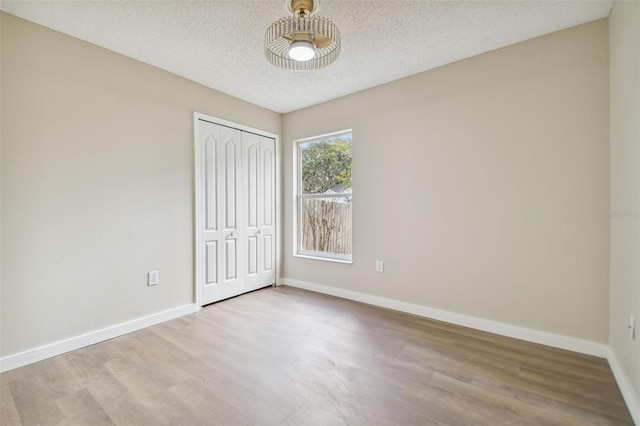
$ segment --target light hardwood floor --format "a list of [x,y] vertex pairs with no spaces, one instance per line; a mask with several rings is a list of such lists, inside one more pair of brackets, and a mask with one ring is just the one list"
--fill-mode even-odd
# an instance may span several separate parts
[[140,425],[171,424],[196,425],[218,424],[313,425],[628,425],[633,424],[606,360],[538,345],[288,287],[268,288],[212,305],[200,312],[1,374],[1,425],[96,425],[107,424]]

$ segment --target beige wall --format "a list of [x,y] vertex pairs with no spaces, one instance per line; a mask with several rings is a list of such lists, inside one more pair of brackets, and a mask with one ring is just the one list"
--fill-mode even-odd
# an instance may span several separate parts
[[[198,111],[274,133],[280,133],[281,116],[204,87],[158,69],[3,13],[1,17],[2,197],[1,356],[5,356],[193,302],[193,111]],[[161,283],[156,287],[146,287],[146,272],[159,269]]]
[[[640,1],[616,1],[610,16],[610,90],[611,196],[611,209],[631,212],[631,215],[611,217],[611,273],[610,330],[609,341],[613,352],[619,361],[626,379],[635,392],[636,410],[640,409],[640,218],[637,213],[640,208]],[[637,328],[635,342],[629,338],[627,326],[630,314],[635,315]]]
[[[609,222],[604,213],[609,204],[608,83],[608,53],[607,20],[601,20],[465,60],[317,106],[285,115],[283,120],[284,208],[284,277],[346,289],[547,332],[603,343],[608,339]],[[354,241],[353,265],[346,265],[292,257],[292,140],[353,127]],[[375,259],[385,260],[385,273],[374,273]]]

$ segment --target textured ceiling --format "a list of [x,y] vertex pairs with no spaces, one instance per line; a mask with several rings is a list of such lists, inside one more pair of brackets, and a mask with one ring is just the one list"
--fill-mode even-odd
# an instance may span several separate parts
[[274,68],[263,56],[263,38],[267,27],[274,21],[287,15],[284,0],[245,1],[241,0],[175,1],[24,1],[1,0],[0,8],[9,13],[139,60],[236,97],[280,113],[290,112],[531,38],[608,16],[613,0],[561,0],[445,1],[411,0],[377,1],[321,0],[319,15],[332,20],[341,30],[343,50],[336,62],[322,70],[299,73]]

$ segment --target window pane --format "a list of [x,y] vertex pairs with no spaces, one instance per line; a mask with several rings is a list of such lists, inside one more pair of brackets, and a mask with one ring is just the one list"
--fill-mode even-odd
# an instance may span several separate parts
[[303,194],[341,193],[351,188],[352,140],[351,133],[331,137],[326,139],[299,143],[300,172],[299,191]]
[[299,230],[301,250],[352,256],[352,209],[351,196],[344,197],[312,198],[303,198],[299,200],[300,212]]

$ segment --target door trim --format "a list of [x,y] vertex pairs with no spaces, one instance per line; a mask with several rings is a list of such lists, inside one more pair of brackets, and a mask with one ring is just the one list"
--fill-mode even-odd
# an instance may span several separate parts
[[204,171],[200,165],[204,157],[199,143],[199,121],[204,121],[223,126],[232,128],[270,138],[275,139],[275,262],[275,273],[276,285],[280,280],[281,246],[281,226],[280,215],[281,211],[280,176],[280,139],[279,135],[197,112],[193,113],[194,139],[194,183],[193,187],[194,205],[194,223],[193,227],[194,243],[194,295],[193,300],[200,310],[202,306],[201,301],[202,297],[198,274],[201,267],[203,253],[202,244],[202,237],[198,231],[204,219],[200,212],[200,202],[199,198],[201,175]]

